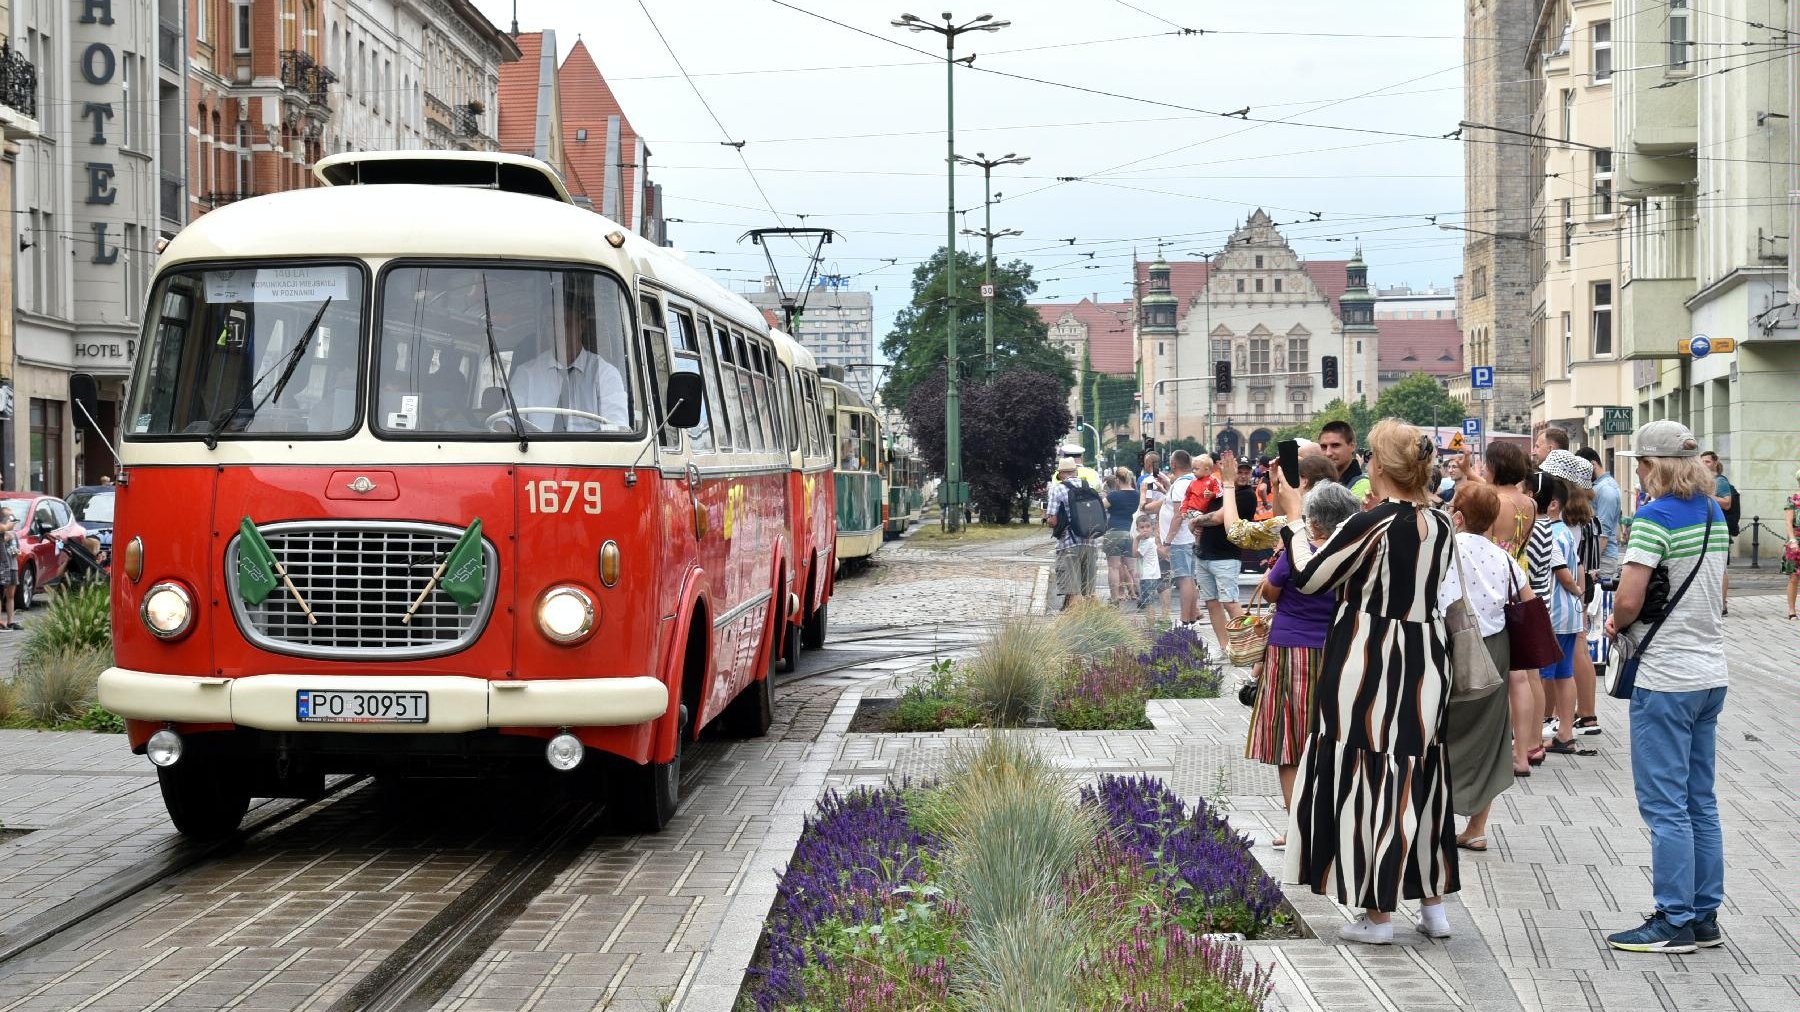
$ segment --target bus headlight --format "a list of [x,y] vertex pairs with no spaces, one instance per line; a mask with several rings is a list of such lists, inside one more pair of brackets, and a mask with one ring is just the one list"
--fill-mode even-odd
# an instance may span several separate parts
[[191,593],[181,584],[171,581],[163,581],[153,585],[145,595],[140,608],[141,621],[153,635],[164,640],[178,639],[190,630],[193,616],[193,602]]
[[548,590],[539,601],[536,617],[540,631],[547,638],[562,645],[571,645],[586,639],[594,630],[596,613],[594,601],[586,591],[575,585],[559,585]]
[[175,731],[166,728],[157,731],[151,735],[146,744],[146,755],[156,767],[170,767],[180,760],[183,750],[183,741]]

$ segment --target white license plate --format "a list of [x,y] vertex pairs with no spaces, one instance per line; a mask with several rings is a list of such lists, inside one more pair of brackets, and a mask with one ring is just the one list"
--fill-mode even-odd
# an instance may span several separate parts
[[338,723],[426,723],[428,719],[428,693],[404,691],[297,690],[297,720],[303,722]]

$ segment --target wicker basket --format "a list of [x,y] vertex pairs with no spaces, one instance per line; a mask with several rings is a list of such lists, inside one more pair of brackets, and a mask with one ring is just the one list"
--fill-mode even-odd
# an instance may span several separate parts
[[1242,666],[1251,665],[1261,660],[1267,649],[1270,627],[1266,606],[1262,604],[1262,587],[1260,582],[1244,614],[1230,621],[1227,626],[1226,656],[1232,664]]

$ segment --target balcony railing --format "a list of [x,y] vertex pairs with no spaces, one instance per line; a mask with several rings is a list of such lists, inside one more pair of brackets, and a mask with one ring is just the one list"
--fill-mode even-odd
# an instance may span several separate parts
[[171,70],[179,71],[182,66],[182,36],[178,26],[168,21],[160,21],[159,25],[158,38],[158,53],[159,61],[162,66]]
[[464,137],[477,137],[482,135],[481,118],[486,108],[479,102],[472,102],[454,107],[457,133]]
[[209,208],[215,208],[228,204],[260,195],[255,192],[221,191],[206,193],[202,198],[203,202],[207,204]]
[[0,44],[0,105],[5,105],[35,119],[35,103],[37,87],[37,75],[35,66],[20,53],[12,49],[9,43]]
[[162,219],[177,224],[185,223],[186,218],[183,201],[183,178],[174,175],[164,174],[160,178],[159,190],[160,202],[160,211]]
[[284,87],[306,95],[312,104],[323,105],[327,103],[330,84],[337,80],[336,75],[317,61],[309,54],[302,51],[285,50],[280,53],[281,59],[281,79]]

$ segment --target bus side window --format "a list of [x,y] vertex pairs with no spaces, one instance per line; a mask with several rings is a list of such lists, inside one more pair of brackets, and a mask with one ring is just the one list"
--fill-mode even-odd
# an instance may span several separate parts
[[753,449],[746,421],[745,408],[741,400],[730,334],[723,325],[715,324],[715,342],[718,353],[719,377],[730,419],[734,447],[741,450]]
[[776,384],[783,423],[782,427],[785,446],[790,453],[801,449],[797,430],[794,423],[792,372],[786,364],[777,362],[778,374]]
[[727,450],[733,443],[731,423],[732,413],[723,397],[720,379],[721,367],[716,357],[712,339],[713,325],[707,316],[701,315],[697,317],[696,341],[699,360],[706,383],[708,401],[707,412],[714,421],[713,436],[716,450]]
[[[650,401],[654,419],[659,422],[664,416],[662,398],[670,371],[670,362],[666,331],[660,303],[654,294],[640,294],[643,340],[652,369]],[[659,430],[659,444],[665,447],[680,448],[680,437],[677,431],[665,426]]]
[[753,365],[742,332],[733,330],[730,335],[734,353],[733,361],[740,402],[744,404],[749,448],[760,451],[767,448],[766,430],[762,418],[762,405],[758,402],[751,377]]
[[780,433],[781,428],[778,398],[771,386],[768,348],[764,344],[752,338],[750,343],[753,366],[752,373],[752,383],[760,405],[765,435],[764,449],[778,450],[784,447],[785,442]]
[[[685,308],[671,306],[670,321],[676,349],[672,368],[677,371],[704,375],[694,320]],[[712,428],[707,405],[703,404],[700,421],[687,432],[693,448],[697,451],[711,451],[713,447]]]

